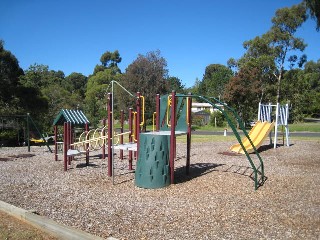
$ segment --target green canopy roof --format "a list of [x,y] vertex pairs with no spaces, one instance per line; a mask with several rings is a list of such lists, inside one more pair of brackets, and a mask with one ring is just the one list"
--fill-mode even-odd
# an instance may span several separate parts
[[74,110],[62,109],[54,120],[53,125],[63,125],[65,121],[66,122],[70,122],[74,125],[84,125],[88,123],[90,123],[86,116],[84,114],[81,110]]

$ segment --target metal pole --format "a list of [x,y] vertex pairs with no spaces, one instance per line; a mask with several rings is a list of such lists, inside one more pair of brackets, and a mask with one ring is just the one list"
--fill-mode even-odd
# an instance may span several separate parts
[[[67,143],[68,145],[68,149],[70,149],[70,145],[72,140],[71,139],[71,122],[68,122],[67,127],[68,125],[68,139]],[[73,157],[69,156],[68,159],[68,164],[71,165],[71,158]]]
[[64,122],[64,132],[63,136],[64,136],[63,146],[64,150],[63,148],[64,160],[64,171],[67,171],[67,149],[68,151],[67,146],[67,140],[68,124],[67,122]]
[[111,136],[112,138],[112,119],[111,121],[112,115],[111,109],[112,101],[112,93],[108,93],[108,176],[111,177],[112,175],[112,141]]
[[[192,101],[192,97],[188,97],[186,98],[187,104],[187,151],[186,168],[186,174],[189,174],[190,166],[190,160],[191,142],[191,134],[192,130],[191,128],[192,124],[191,111]],[[191,96],[191,93],[188,94]]]
[[160,96],[158,93],[156,96],[156,131],[160,131]]
[[102,154],[102,159],[105,159],[105,144],[106,140],[105,139],[105,130],[106,124],[106,120],[104,117],[103,122],[103,129],[102,133],[103,139]]
[[141,114],[141,99],[140,95],[141,96],[140,92],[137,92],[137,102],[136,100],[137,110],[136,125],[136,134],[135,138],[137,141],[137,147],[136,158],[138,162],[139,157],[139,153],[140,145],[139,141],[140,137],[140,130]]
[[[121,124],[120,133],[123,133],[124,131],[124,112],[125,111],[121,110],[121,114],[120,119]],[[120,144],[123,144],[124,138],[122,134],[120,137]],[[120,159],[123,160],[123,150],[120,150]]]
[[171,126],[170,143],[170,170],[171,184],[175,183],[174,182],[174,166],[175,148],[175,125],[176,121],[175,116],[176,110],[175,108],[176,106],[175,91],[172,91],[171,111],[170,122]]
[[29,119],[29,114],[28,112],[26,117],[27,127],[27,140],[28,148],[28,152],[30,152],[30,134]]
[[55,155],[55,161],[59,160],[58,159],[58,151],[57,146],[58,148],[57,139],[58,139],[57,134],[57,125],[54,125],[54,135],[55,149],[54,153]]
[[[85,145],[86,157],[86,166],[90,165],[89,164],[89,145],[88,141],[87,142]],[[89,140],[89,135],[88,137],[89,129],[89,124],[87,123],[86,122],[85,127],[86,138],[87,139],[85,140]]]
[[114,82],[112,82],[112,106],[111,104],[112,109],[111,116],[112,132],[111,131],[112,135],[112,142],[111,140],[112,146],[111,152],[112,154],[111,158],[112,160],[112,182],[114,185],[114,136],[113,132],[114,126]]
[[[129,138],[129,142],[132,143],[133,141],[133,136],[132,138],[133,130],[132,115],[132,108],[129,108],[129,133],[130,131]],[[132,161],[133,157],[132,154],[133,156],[131,149],[129,152],[129,170],[132,170]]]

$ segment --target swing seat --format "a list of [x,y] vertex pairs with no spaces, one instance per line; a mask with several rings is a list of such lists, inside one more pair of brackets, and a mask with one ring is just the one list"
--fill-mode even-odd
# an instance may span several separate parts
[[67,156],[77,156],[82,154],[83,153],[78,150],[74,149],[69,149],[67,152]]

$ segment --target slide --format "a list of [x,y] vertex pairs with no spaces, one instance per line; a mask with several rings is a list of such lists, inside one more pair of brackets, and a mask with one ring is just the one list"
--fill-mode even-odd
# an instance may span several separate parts
[[[258,121],[252,129],[250,130],[249,135],[250,139],[257,149],[260,147],[274,126],[274,122],[271,123]],[[246,137],[242,139],[242,142],[247,152],[250,153],[254,152],[254,150],[249,140]],[[230,150],[234,152],[244,154],[244,151],[239,143],[230,147]]]

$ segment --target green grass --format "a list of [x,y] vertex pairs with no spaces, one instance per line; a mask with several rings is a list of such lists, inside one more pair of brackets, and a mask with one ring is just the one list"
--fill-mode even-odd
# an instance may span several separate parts
[[[289,124],[289,128],[290,132],[320,132],[320,122],[315,122],[313,123],[299,123]],[[218,128],[208,125],[204,126],[198,127],[193,127],[194,130],[199,131],[204,131],[223,132],[225,128],[226,127],[216,127]],[[147,127],[147,131],[152,131],[152,125],[148,125]],[[120,124],[115,124],[115,128],[120,128]],[[128,130],[128,125],[125,125],[124,127],[127,132]],[[227,128],[228,132],[232,132],[231,128],[229,127]]]
[[320,122],[316,123],[300,123],[290,124],[289,126],[290,132],[320,132]]
[[[192,143],[210,142],[224,142],[237,141],[235,136],[233,135],[229,136],[225,136],[221,135],[222,136],[214,135],[192,135],[191,140]],[[177,138],[177,142],[180,143],[186,143],[187,141],[186,135],[182,135],[184,136],[178,136]]]
[[[316,122],[314,123],[299,123],[289,124],[289,128],[290,132],[320,132],[320,122]],[[216,128],[212,126],[208,125],[204,126],[198,127],[195,129],[198,131],[222,131],[226,128]],[[231,129],[232,128],[228,127],[228,131],[231,131]]]

